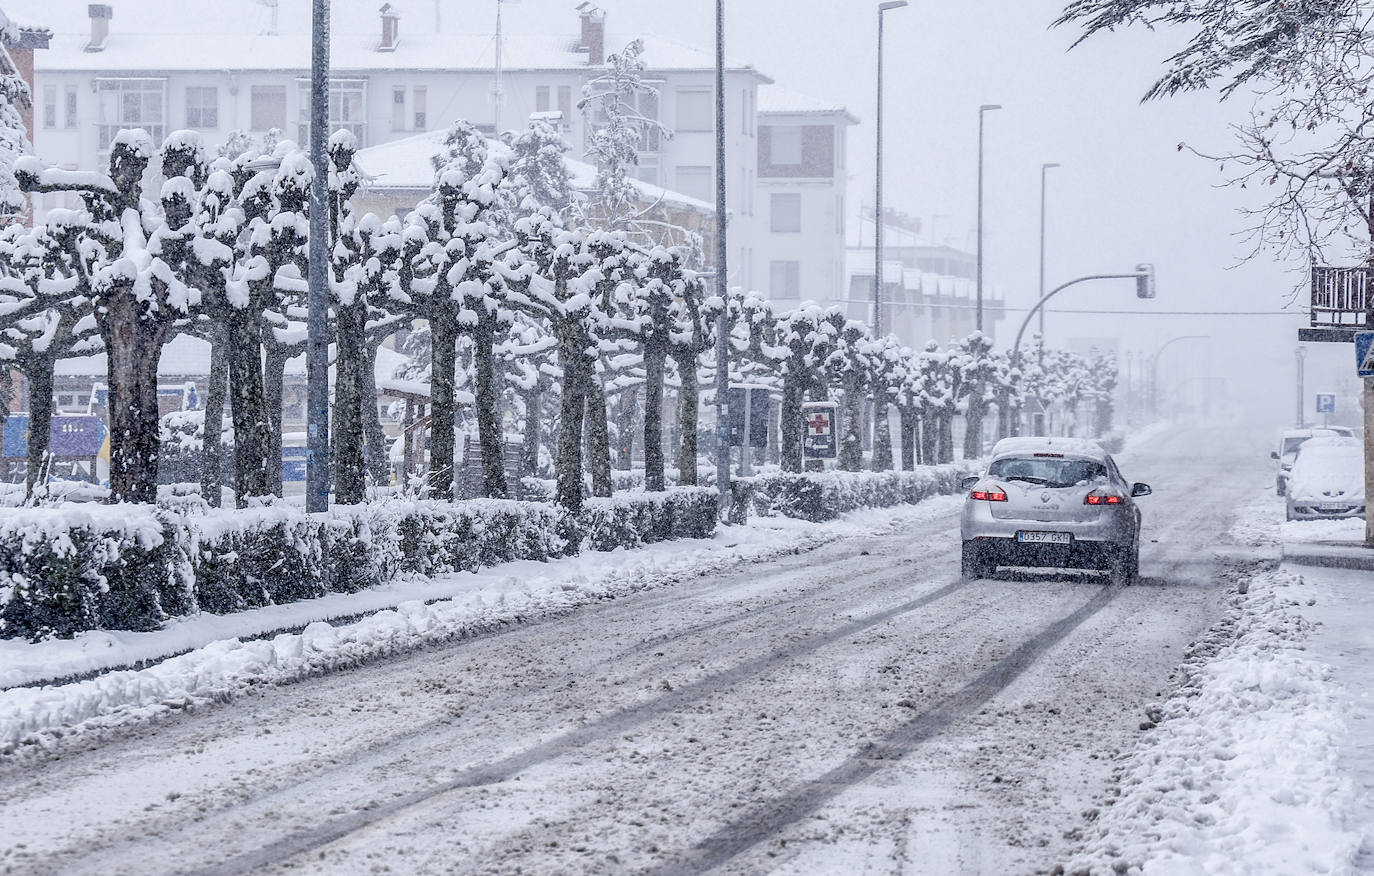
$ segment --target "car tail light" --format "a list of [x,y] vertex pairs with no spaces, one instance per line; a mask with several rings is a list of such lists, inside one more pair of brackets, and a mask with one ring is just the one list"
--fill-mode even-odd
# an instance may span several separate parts
[[970,494],[970,498],[977,500],[995,502],[1007,502],[1007,496],[1005,492],[999,491],[974,490]]
[[1119,505],[1123,503],[1123,499],[1120,495],[1112,493],[1107,493],[1094,491],[1090,493],[1085,497],[1084,504],[1089,505]]

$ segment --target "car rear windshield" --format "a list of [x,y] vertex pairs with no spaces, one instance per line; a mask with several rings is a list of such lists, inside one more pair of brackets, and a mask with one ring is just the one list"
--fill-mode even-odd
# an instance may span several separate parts
[[1080,459],[1045,457],[1006,457],[996,460],[989,466],[988,475],[1008,480],[1020,480],[1048,487],[1068,487],[1087,482],[1103,479],[1107,477],[1106,467],[1098,461]]

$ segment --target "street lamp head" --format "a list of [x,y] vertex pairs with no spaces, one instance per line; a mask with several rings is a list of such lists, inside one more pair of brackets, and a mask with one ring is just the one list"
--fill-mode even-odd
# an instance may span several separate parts
[[909,0],[887,0],[878,4],[878,10],[880,14],[889,10],[899,8],[905,7],[909,5]]
[[1042,169],[1048,170],[1046,169],[1058,168],[1062,166],[1060,163],[1042,163]]
[[983,112],[995,110],[999,110],[1003,108],[1001,105],[985,104],[980,106],[980,113]]

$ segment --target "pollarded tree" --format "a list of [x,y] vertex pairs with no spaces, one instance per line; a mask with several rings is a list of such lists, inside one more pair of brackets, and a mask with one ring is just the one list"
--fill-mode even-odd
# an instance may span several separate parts
[[842,420],[843,431],[840,442],[838,467],[845,471],[861,471],[862,464],[863,405],[872,376],[871,342],[865,324],[849,319],[836,331],[834,348],[826,360],[826,369],[839,384],[843,395],[844,414]]
[[[812,304],[806,304],[779,317],[775,334],[776,346],[770,351],[773,359],[779,362],[783,380],[781,415],[781,465],[785,472],[802,472],[804,454],[803,439],[804,432],[803,405],[808,393],[823,395],[823,380],[824,363],[830,354],[837,334],[836,319],[843,320],[837,307],[824,309]],[[822,389],[818,394],[813,389],[819,384]]]
[[[27,205],[14,173],[14,164],[19,158],[32,152],[22,114],[32,106],[31,95],[27,84],[4,46],[6,39],[0,39],[0,215],[15,216],[23,212]],[[17,36],[17,25],[8,21],[8,28],[13,32],[2,35],[6,37]]]
[[1093,355],[1087,366],[1086,398],[1094,404],[1093,437],[1102,437],[1112,430],[1116,391],[1118,383],[1118,361],[1115,355],[1108,356],[1098,352]]
[[918,375],[915,387],[921,422],[921,457],[923,464],[929,465],[952,461],[952,445],[950,449],[949,459],[945,458],[944,447],[945,422],[953,416],[954,404],[948,352],[941,350],[938,343],[932,340],[927,343],[924,350],[917,358]]
[[893,468],[890,422],[890,408],[898,401],[905,369],[903,359],[904,350],[894,337],[890,335],[873,343],[873,351],[871,356],[872,374],[872,399],[874,407],[874,431],[872,465],[873,471],[887,471]]
[[111,445],[111,501],[153,502],[156,497],[156,475],[160,432],[157,399],[157,369],[163,345],[171,337],[177,320],[187,317],[199,302],[199,292],[176,275],[162,256],[163,239],[169,236],[163,206],[184,199],[186,190],[176,184],[157,201],[144,197],[142,178],[153,156],[153,146],[146,132],[137,129],[118,132],[111,144],[108,175],[49,169],[28,155],[15,163],[16,178],[23,192],[79,192],[85,200],[87,222],[81,233],[81,250],[92,254],[88,270],[98,326],[107,351]]
[[965,459],[975,459],[981,457],[983,450],[983,431],[987,410],[996,399],[997,363],[992,354],[992,341],[979,331],[974,331],[959,344],[959,366],[961,373],[957,400],[965,417],[966,427],[963,453]]

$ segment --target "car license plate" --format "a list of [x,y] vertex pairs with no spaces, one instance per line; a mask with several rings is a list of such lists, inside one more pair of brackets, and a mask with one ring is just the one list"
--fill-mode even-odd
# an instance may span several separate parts
[[1349,507],[1343,504],[1322,504],[1318,506],[1321,511],[1330,513],[1343,512]]
[[1016,534],[1018,542],[1024,543],[1069,545],[1073,539],[1071,533],[1063,532],[1021,531]]

